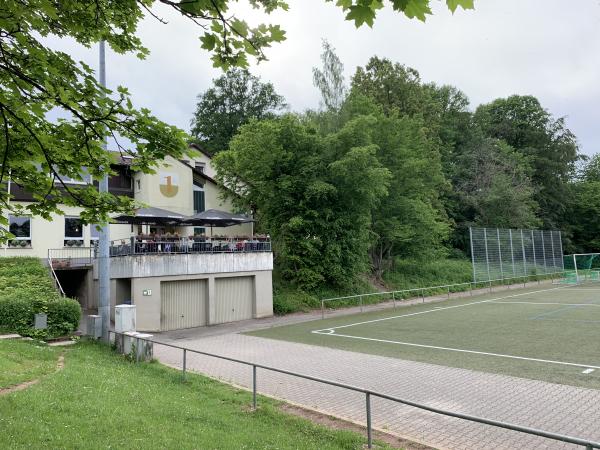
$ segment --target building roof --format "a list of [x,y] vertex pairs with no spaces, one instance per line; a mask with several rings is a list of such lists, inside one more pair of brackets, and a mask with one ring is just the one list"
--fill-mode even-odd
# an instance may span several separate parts
[[210,159],[212,159],[213,155],[204,147],[200,144],[193,142],[192,142],[188,144],[189,146],[190,147],[200,152]]

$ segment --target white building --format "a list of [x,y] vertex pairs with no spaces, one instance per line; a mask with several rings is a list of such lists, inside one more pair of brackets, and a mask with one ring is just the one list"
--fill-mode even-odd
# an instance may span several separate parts
[[[269,238],[253,235],[252,223],[223,228],[185,227],[173,225],[141,225],[111,224],[111,316],[116,304],[127,303],[136,304],[138,329],[145,331],[162,331],[208,325],[272,315],[272,272],[273,262]],[[79,218],[81,208],[63,206],[64,216],[55,215],[49,221],[39,217],[8,216],[10,230],[16,237],[0,250],[4,256],[34,256],[48,261],[54,268],[61,285],[67,295],[78,298],[84,310],[93,314],[97,308],[97,272],[95,260],[98,232],[94,226],[83,225]],[[154,174],[135,173],[130,168],[131,160],[122,158],[112,167],[116,174],[109,179],[109,192],[129,196],[147,205],[189,216],[207,209],[233,210],[231,203],[220,199],[210,156],[196,147],[201,155],[180,160],[169,157],[162,162]],[[26,204],[33,201],[31,195],[11,183],[11,202]]]

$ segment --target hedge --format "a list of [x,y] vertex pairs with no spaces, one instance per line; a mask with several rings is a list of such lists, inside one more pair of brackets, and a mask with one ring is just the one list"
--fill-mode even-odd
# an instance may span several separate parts
[[[78,327],[81,311],[79,303],[75,300],[61,297],[57,291],[47,269],[37,258],[15,257],[7,258],[3,256],[0,260],[0,329],[6,331],[39,338],[49,338],[67,335],[75,331]],[[48,317],[48,328],[44,330],[36,330],[33,326],[35,313],[46,313]]]

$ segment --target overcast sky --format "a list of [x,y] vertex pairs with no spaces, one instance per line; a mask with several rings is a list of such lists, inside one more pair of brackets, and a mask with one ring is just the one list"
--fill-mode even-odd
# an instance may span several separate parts
[[[416,68],[424,81],[454,85],[467,94],[473,110],[479,104],[512,94],[535,95],[555,117],[566,116],[568,126],[578,137],[581,150],[588,155],[600,151],[600,16],[600,0],[475,0],[476,9],[468,12],[460,10],[453,15],[444,7],[444,2],[433,0],[434,14],[425,23],[407,19],[388,8],[381,11],[372,29],[365,27],[357,30],[334,4],[323,0],[288,0],[291,10],[264,17],[238,6],[239,15],[256,24],[265,21],[280,24],[287,32],[287,40],[266,51],[269,61],[251,65],[251,72],[271,82],[295,111],[319,107],[319,94],[313,86],[311,68],[318,65],[322,38],[327,39],[335,48],[344,65],[348,81],[357,66],[365,64],[373,54]],[[107,77],[110,88],[122,85],[129,87],[136,105],[148,107],[161,119],[189,131],[189,124],[195,105],[197,94],[207,89],[220,72],[212,68],[209,54],[200,48],[198,27],[159,4],[154,10],[170,22],[166,26],[149,17],[139,28],[141,39],[152,54],[143,62],[132,55],[122,56],[108,52]],[[97,68],[97,49],[85,49],[65,40],[51,43],[76,57]]]

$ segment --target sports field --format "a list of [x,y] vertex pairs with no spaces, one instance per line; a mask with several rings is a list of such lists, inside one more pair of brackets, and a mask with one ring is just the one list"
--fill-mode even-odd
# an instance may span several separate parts
[[256,336],[285,340],[454,367],[464,368],[578,386],[600,389],[600,284],[561,286],[547,284],[533,288],[504,290],[488,294],[449,300],[441,302],[420,304],[381,311],[338,317],[267,329],[249,333]]

